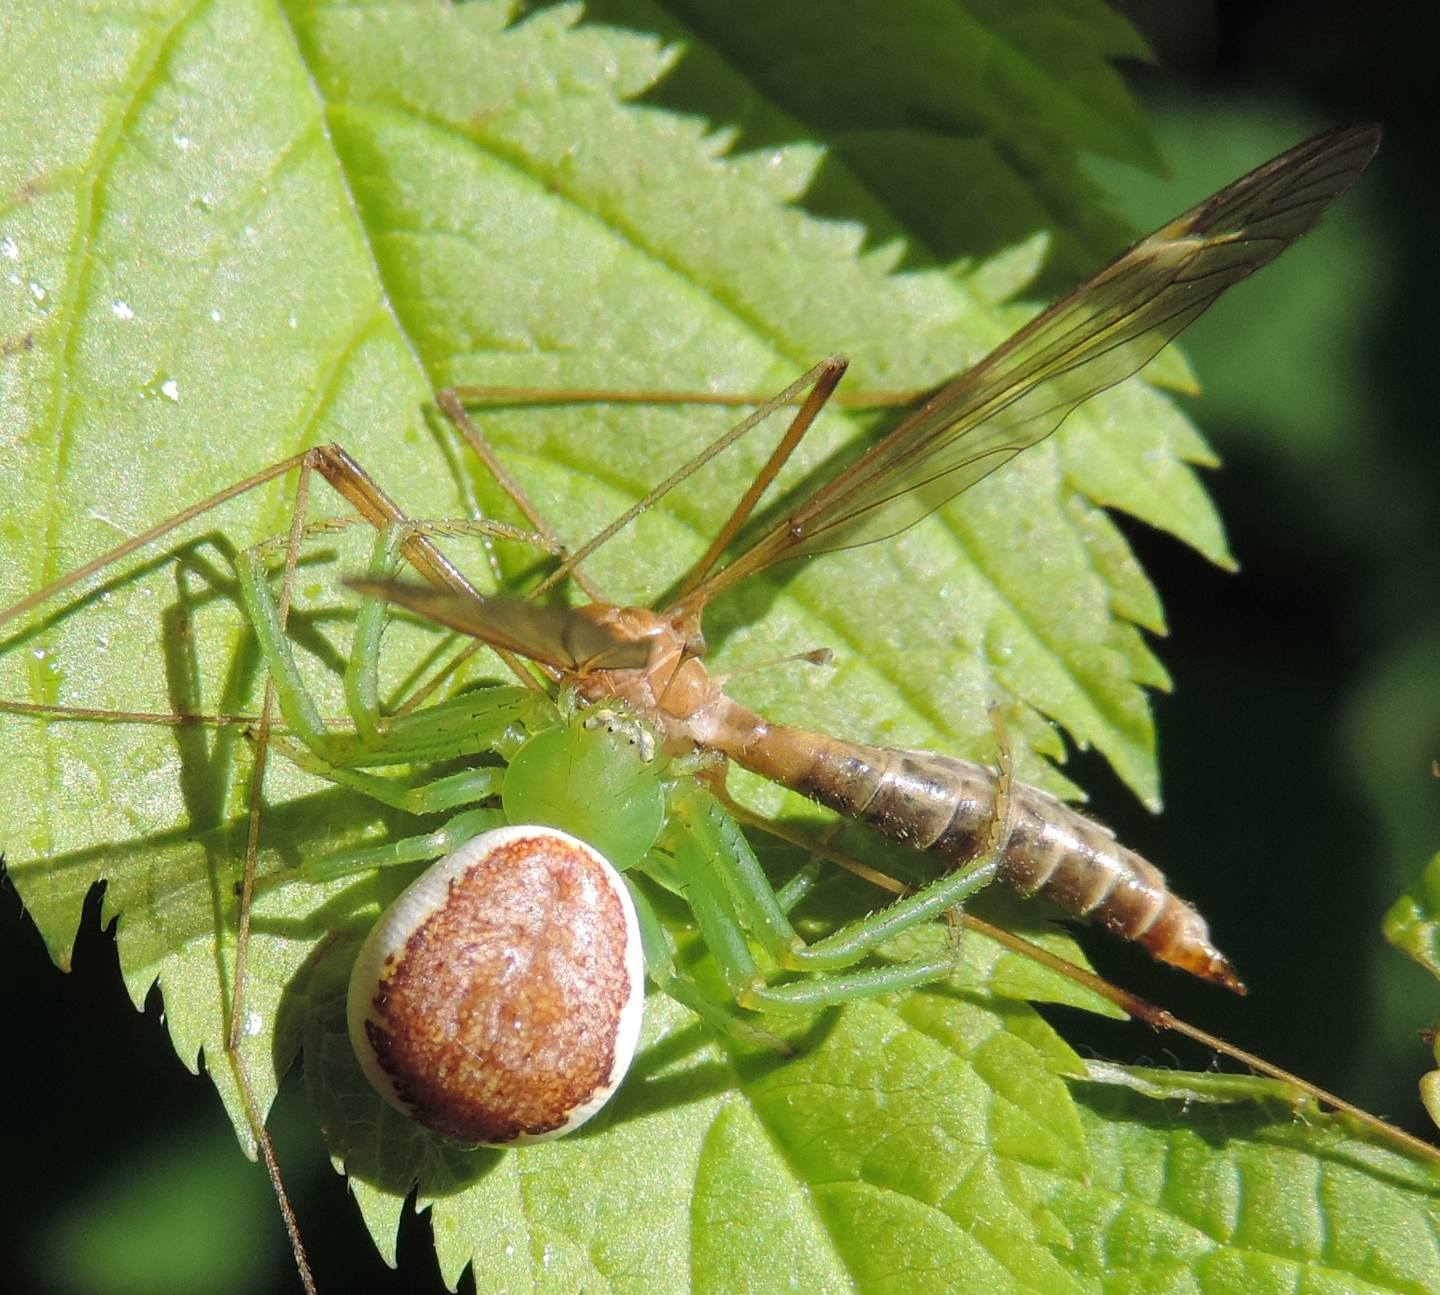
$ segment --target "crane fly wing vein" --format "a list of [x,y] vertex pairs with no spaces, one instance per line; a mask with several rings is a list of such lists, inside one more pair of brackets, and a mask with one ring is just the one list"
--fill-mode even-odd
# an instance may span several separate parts
[[643,665],[648,658],[648,646],[625,638],[597,623],[577,619],[569,608],[539,604],[501,595],[474,598],[459,591],[435,589],[400,581],[352,579],[345,582],[360,594],[375,596],[414,612],[429,620],[474,637],[490,645],[563,670],[575,671],[598,661],[608,668]]
[[904,530],[972,485],[1006,458],[1047,438],[1077,405],[1138,371],[1229,287],[1264,266],[1307,230],[1335,197],[1356,179],[1378,147],[1378,127],[1362,126],[1329,131],[1258,168],[1150,235],[1028,324],[936,395],[747,550],[690,594],[691,606],[777,561],[869,543]]

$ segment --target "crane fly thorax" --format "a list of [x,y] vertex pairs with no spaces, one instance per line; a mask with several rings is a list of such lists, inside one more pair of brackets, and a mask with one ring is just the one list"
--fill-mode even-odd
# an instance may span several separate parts
[[706,714],[725,702],[721,687],[695,653],[694,636],[665,616],[643,608],[593,604],[576,611],[626,645],[645,644],[648,651],[643,665],[616,667],[604,665],[604,653],[580,668],[574,683],[581,698],[591,702],[621,701],[655,729],[667,754],[685,754],[706,742]]

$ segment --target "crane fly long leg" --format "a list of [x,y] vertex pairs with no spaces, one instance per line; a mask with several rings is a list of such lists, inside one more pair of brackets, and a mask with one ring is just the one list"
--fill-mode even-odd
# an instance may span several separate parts
[[753,512],[760,499],[788,460],[833,394],[848,367],[848,361],[832,356],[814,371],[815,381],[802,405],[769,458],[733,510],[730,516],[717,532],[706,551],[682,580],[678,594],[682,598],[703,582]]
[[957,915],[962,925],[1048,968],[1114,1004],[1132,1018],[1158,1030],[1179,1034],[1264,1076],[1282,1082],[1357,1121],[1386,1140],[1432,1162],[1440,1165],[1440,1149],[1334,1094],[1270,1062],[1188,1022],[1084,968],[1019,935],[963,911]]
[[[377,526],[407,519],[358,464],[338,445],[326,445],[302,452],[268,466],[157,523],[0,610],[1,627],[194,520],[232,500],[293,471],[318,471],[366,520]],[[418,571],[434,584],[475,592],[458,570],[424,536],[417,536],[407,543],[406,554]]]
[[[258,725],[255,731],[254,756],[247,813],[247,842],[239,896],[235,966],[227,1049],[233,1055],[238,1054],[242,1037],[251,915],[258,858],[265,778],[276,699],[276,685],[273,675],[267,671]],[[288,533],[278,615],[282,632],[287,625],[292,598],[294,573],[298,563],[309,491],[310,461],[308,457],[299,474],[290,529]]]
[[[487,439],[469,416],[463,402],[471,388],[445,388],[436,393],[436,404],[502,490],[513,502],[533,528],[559,551],[559,543],[543,515],[523,489],[506,470]],[[572,572],[580,588],[593,600],[599,600],[600,594],[581,571],[572,567]]]
[[[452,397],[455,402],[470,405],[505,407],[601,404],[632,405],[694,405],[739,408],[799,404],[799,395],[778,403],[772,392],[730,392],[668,388],[645,389],[629,388],[545,388],[503,385],[463,385],[446,388],[437,395]],[[903,391],[837,391],[830,399],[838,407],[852,409],[894,409],[913,404],[932,393],[931,389]]]
[[0,627],[8,623],[70,588],[82,583],[91,576],[232,499],[302,466],[312,452],[303,452],[272,465],[218,492],[132,537],[90,561],[52,581],[0,611]]
[[[714,441],[578,549],[533,591],[535,595],[541,594],[562,580],[583,561],[666,495],[780,408],[789,404],[803,393],[811,390],[782,442],[786,452],[774,466],[775,472],[816,416],[845,370],[846,362],[832,357],[819,363]],[[792,433],[798,423],[799,434]]]
[[258,722],[259,715],[144,712],[30,703],[0,699],[0,712],[59,721],[86,721],[151,725],[169,728],[192,727],[227,727],[252,725]]
[[318,1295],[318,1290],[295,1212],[284,1184],[277,1155],[263,1120],[246,1067],[235,1049],[227,1048],[231,1069],[242,1095],[248,1120],[255,1135],[257,1146],[275,1197],[303,1291],[308,1295]]

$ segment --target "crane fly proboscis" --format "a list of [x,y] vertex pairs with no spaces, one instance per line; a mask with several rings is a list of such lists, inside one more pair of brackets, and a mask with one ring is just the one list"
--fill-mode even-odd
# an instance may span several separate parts
[[[954,953],[874,967],[870,955],[900,932],[951,912],[993,878],[1092,919],[1172,965],[1234,990],[1243,986],[1197,911],[1171,891],[1159,871],[1094,823],[1042,791],[950,756],[872,747],[767,722],[730,699],[704,666],[703,611],[717,595],[777,563],[883,540],[914,524],[1053,431],[1083,401],[1138,371],[1221,294],[1284,251],[1358,175],[1378,146],[1378,129],[1360,126],[1320,135],[1255,170],[1143,240],[926,401],[896,428],[727,562],[721,562],[764,491],[838,382],[844,365],[827,361],[809,376],[810,393],[770,461],[670,603],[658,611],[594,601],[575,610],[477,592],[436,545],[443,526],[411,523],[345,451],[332,445],[298,454],[164,521],[0,613],[3,625],[243,491],[296,470],[322,475],[381,535],[370,575],[350,582],[363,596],[371,652],[378,652],[382,604],[397,604],[527,662],[594,712],[619,710],[657,740],[665,760],[695,760],[712,785],[729,760],[939,857],[943,873],[914,893],[811,944],[801,939],[713,792],[698,782],[672,810],[673,830],[717,847],[710,860],[685,862],[678,847],[665,865],[683,872],[695,924],[722,967],[735,1003],[721,1002],[670,966],[656,983],[716,1027],[763,1037],[747,1014],[801,1011],[942,978],[955,971]],[[278,599],[267,589],[269,548],[240,565],[243,597],[267,667],[267,697],[255,729],[257,758],[240,930],[248,920],[273,695],[289,731],[272,745],[309,772],[373,796],[380,748],[401,730],[430,737],[440,706],[450,722],[475,694],[460,693],[392,720],[357,702],[356,733],[337,734],[307,703],[285,643],[287,608],[305,526],[301,485]],[[510,751],[508,717],[484,738],[446,736],[423,757],[442,760],[478,750]],[[1169,1015],[1089,978],[1084,982],[1152,1024],[1181,1028]],[[536,594],[570,574],[632,514],[564,559]],[[245,1018],[241,953],[230,1017],[233,1032]],[[758,971],[753,944],[788,975],[775,985]],[[441,396],[442,409],[464,425],[463,392]],[[392,579],[403,559],[428,582],[417,586]],[[353,851],[341,864],[378,867],[374,852]],[[392,861],[414,860],[418,847],[405,840]],[[395,751],[419,761],[421,746],[390,747]],[[1275,1068],[1227,1049],[1270,1075]],[[1326,1093],[1317,1096],[1374,1122]]]

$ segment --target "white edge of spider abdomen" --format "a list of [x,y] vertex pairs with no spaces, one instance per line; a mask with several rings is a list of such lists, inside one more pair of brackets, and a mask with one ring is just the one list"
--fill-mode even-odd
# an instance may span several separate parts
[[[445,1137],[475,1145],[512,1146],[552,1139],[571,1131],[594,1115],[616,1091],[631,1063],[640,1033],[644,994],[644,962],[635,907],[624,881],[603,855],[581,840],[552,828],[512,824],[473,837],[417,878],[380,917],[358,953],[350,984],[347,1013],[352,1046],[368,1080],[389,1104]],[[525,895],[509,917],[472,890],[458,891],[454,883],[471,876],[511,882],[521,876],[504,864],[532,857],[524,850],[542,847],[569,861],[558,883],[582,886],[579,911],[603,914],[594,932],[552,923],[543,896]],[[553,988],[547,980],[532,993],[530,949],[515,949],[526,926],[540,929],[544,939],[581,947],[594,938],[604,1010],[589,1017],[568,1015],[567,987]],[[418,1001],[419,1063],[411,1067],[397,1035],[411,1032],[399,1004]],[[487,1133],[460,1112],[468,1097],[449,1104],[447,1081],[436,1076],[460,1076],[460,1093],[482,1093],[469,1109]],[[484,1024],[481,1035],[459,1040],[460,1020]],[[458,911],[466,933],[458,947],[452,930]],[[553,1030],[522,1020],[526,1015],[556,1022]],[[438,949],[455,950],[436,963],[433,954]],[[466,975],[471,959],[481,974]]]

